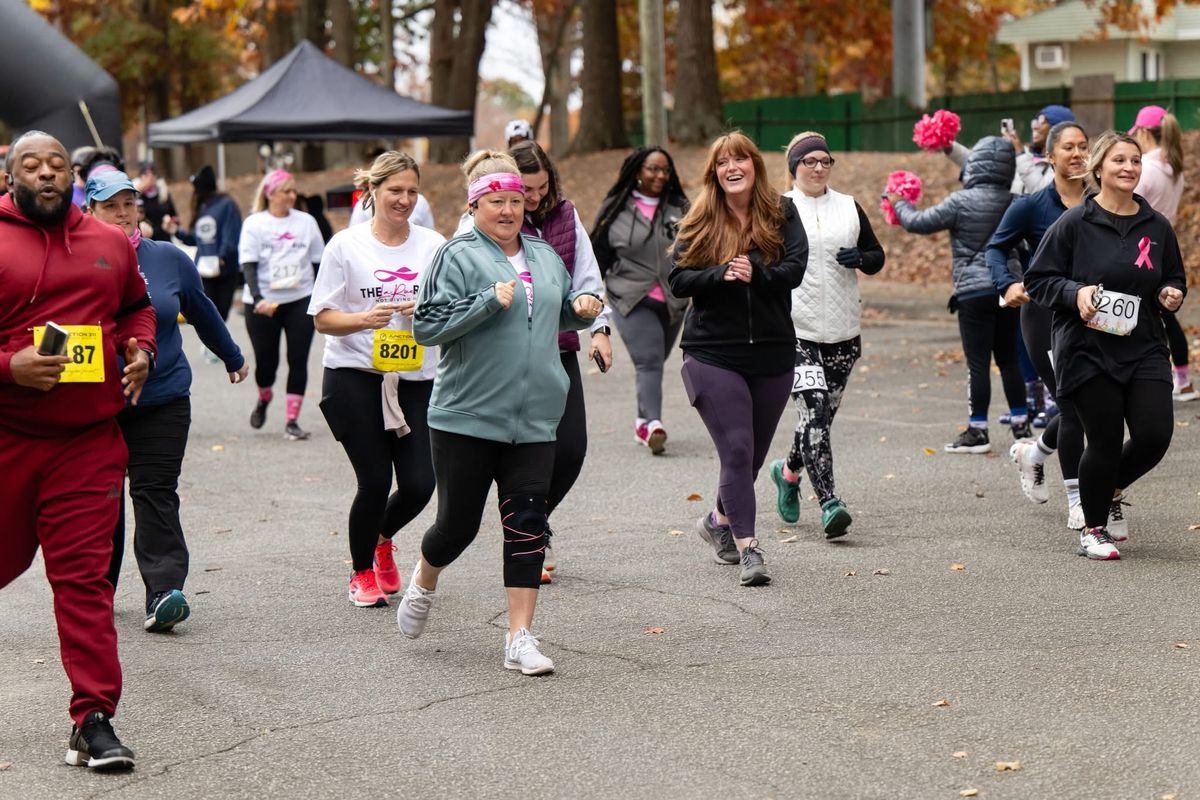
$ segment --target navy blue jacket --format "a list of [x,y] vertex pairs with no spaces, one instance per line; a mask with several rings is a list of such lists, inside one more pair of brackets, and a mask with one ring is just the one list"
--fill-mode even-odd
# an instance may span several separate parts
[[227,372],[235,372],[243,366],[244,358],[212,302],[204,293],[200,277],[191,259],[175,245],[143,238],[136,251],[140,267],[147,280],[148,288],[157,319],[157,337],[158,349],[155,368],[144,385],[138,406],[158,405],[189,395],[192,376],[189,364],[183,352],[183,342],[177,318],[181,312],[194,327],[202,342],[221,359]]
[[197,261],[203,256],[215,255],[219,257],[222,277],[239,272],[238,249],[242,224],[241,213],[235,201],[228,195],[218,194],[200,209],[191,231],[179,230],[176,235],[185,244],[197,247],[196,257]]
[[1009,268],[1009,255],[1023,241],[1027,246],[1027,251],[1021,254],[1022,267],[1027,267],[1032,254],[1036,252],[1046,231],[1067,210],[1053,182],[1044,188],[1031,194],[1018,197],[1006,210],[999,225],[987,245],[986,260],[993,282],[998,292],[1003,295],[1009,286],[1021,280]]

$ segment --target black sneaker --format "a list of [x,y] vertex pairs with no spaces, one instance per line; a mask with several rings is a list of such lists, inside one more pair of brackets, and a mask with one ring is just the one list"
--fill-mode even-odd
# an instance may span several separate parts
[[990,452],[991,448],[987,430],[983,428],[969,427],[960,434],[955,441],[944,446],[944,452],[949,453],[982,454]]
[[134,753],[120,742],[115,733],[108,717],[97,711],[87,715],[82,726],[73,726],[65,761],[68,765],[83,766],[102,771],[130,770],[134,768]]
[[252,428],[256,429],[260,429],[264,426],[266,419],[266,412],[270,401],[259,399],[251,415],[249,421]]
[[1012,425],[1011,429],[1014,441],[1018,441],[1035,438],[1032,429],[1028,420]]
[[190,607],[186,598],[179,589],[156,593],[147,604],[147,616],[144,623],[144,629],[148,632],[167,632],[190,616]]
[[289,420],[285,426],[285,439],[291,441],[306,440],[310,437],[310,433],[301,429],[296,420]]
[[698,533],[703,540],[713,547],[715,560],[721,564],[738,564],[740,560],[739,554],[729,526],[720,526],[712,524],[711,513],[706,513],[697,523],[696,527]]
[[758,540],[754,538],[740,555],[741,570],[740,577],[741,586],[755,586],[768,584],[771,579],[766,569],[763,551],[758,547]]

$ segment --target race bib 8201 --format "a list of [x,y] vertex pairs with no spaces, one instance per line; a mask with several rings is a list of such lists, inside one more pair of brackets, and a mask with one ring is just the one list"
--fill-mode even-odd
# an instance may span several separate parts
[[381,329],[374,332],[373,340],[372,363],[373,368],[382,372],[405,372],[419,370],[423,363],[423,347],[416,343],[412,332],[405,330]]

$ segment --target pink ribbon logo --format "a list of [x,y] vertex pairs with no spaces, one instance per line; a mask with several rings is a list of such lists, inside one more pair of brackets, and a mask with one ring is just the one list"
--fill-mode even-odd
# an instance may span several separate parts
[[388,283],[400,280],[411,282],[415,280],[419,277],[417,273],[406,267],[402,267],[396,271],[381,269],[375,270],[374,277],[382,283]]
[[1150,259],[1150,251],[1151,241],[1149,237],[1143,236],[1138,243],[1139,254],[1134,266],[1140,268],[1144,267],[1153,271],[1154,267]]

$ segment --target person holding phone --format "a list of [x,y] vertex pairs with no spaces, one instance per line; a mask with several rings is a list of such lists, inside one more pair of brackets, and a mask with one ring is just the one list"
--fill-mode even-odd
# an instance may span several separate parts
[[792,292],[805,278],[809,244],[796,205],[772,189],[759,148],[742,133],[734,132],[717,139],[710,148],[699,197],[680,224],[679,237],[670,253],[674,266],[668,278],[673,295],[693,301],[684,323],[682,379],[689,398],[711,436],[720,464],[716,506],[697,525],[699,536],[712,547],[717,563],[740,564],[741,586],[765,585],[771,581],[755,531],[756,503],[754,484],[791,391],[796,357],[796,336],[791,316]]
[[437,347],[423,348],[414,341],[412,321],[417,294],[437,249],[446,241],[438,232],[410,223],[419,193],[420,170],[412,156],[389,150],[354,177],[367,186],[366,206],[374,212],[369,224],[352,226],[336,234],[324,251],[308,309],[318,331],[325,335],[321,409],[330,429],[347,454],[357,479],[357,491],[350,507],[348,529],[352,566],[348,598],[355,607],[383,607],[403,586],[394,559],[394,536],[425,509],[435,488],[427,415],[438,355]]
[[1087,443],[1079,463],[1079,488],[1085,524],[1079,535],[1079,553],[1097,561],[1121,558],[1114,542],[1128,539],[1128,521],[1122,513],[1119,524],[1109,524],[1113,506],[1125,503],[1125,490],[1162,460],[1173,434],[1172,372],[1161,316],[1178,311],[1188,290],[1176,235],[1167,220],[1134,191],[1142,174],[1142,152],[1135,138],[1108,130],[1090,145],[1085,176],[1095,193],[1065,213],[1046,232],[1025,278],[1025,288],[1034,301],[1052,310],[1054,366],[1060,405],[1074,411],[1082,422]]
[[397,611],[397,625],[407,638],[421,636],[435,598],[440,575],[476,538],[491,485],[496,483],[503,534],[503,580],[507,596],[508,620],[503,666],[532,676],[555,670],[531,632],[544,558],[547,500],[553,475],[554,443],[570,384],[559,359],[559,330],[587,328],[604,307],[598,295],[574,290],[560,258],[543,240],[521,233],[525,203],[525,184],[511,155],[484,150],[472,154],[462,166],[468,182],[467,203],[476,225],[439,249],[418,293],[413,329],[417,344],[441,348],[428,418],[438,496],[437,518],[422,540],[421,554]]
[[829,185],[835,162],[825,137],[817,132],[796,133],[785,152],[792,189],[783,196],[795,206],[810,237],[805,280],[792,291],[791,315],[796,335],[796,356],[792,395],[800,417],[787,458],[774,461],[769,470],[777,489],[777,509],[784,522],[797,523],[800,515],[799,491],[801,472],[807,471],[822,510],[821,526],[827,540],[847,534],[852,517],[835,490],[831,428],[855,364],[862,351],[858,274],[875,275],[884,267],[885,255],[862,208],[852,197],[833,190]]

